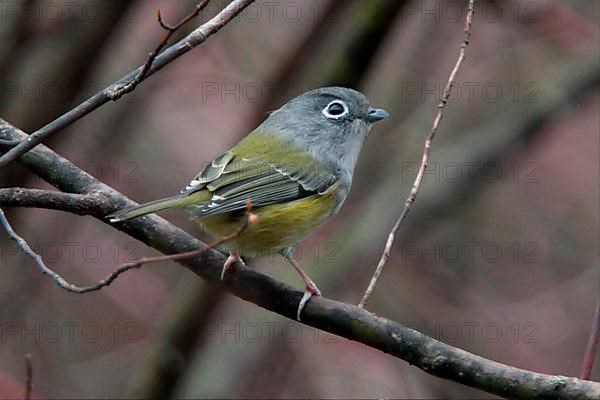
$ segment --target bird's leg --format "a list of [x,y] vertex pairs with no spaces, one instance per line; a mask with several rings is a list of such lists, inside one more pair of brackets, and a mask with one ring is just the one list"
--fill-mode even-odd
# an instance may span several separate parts
[[222,269],[221,276],[221,280],[223,280],[226,272],[235,262],[239,262],[243,265],[245,266],[245,264],[243,260],[238,253],[234,251],[235,252],[230,252],[228,257],[225,262]]
[[316,285],[308,275],[301,267],[297,260],[294,258],[289,249],[284,249],[281,253],[284,258],[290,263],[302,278],[306,285],[304,293],[297,310],[297,320],[300,321],[300,317],[301,313],[305,306],[308,301],[313,295],[317,296],[321,296],[321,292]]

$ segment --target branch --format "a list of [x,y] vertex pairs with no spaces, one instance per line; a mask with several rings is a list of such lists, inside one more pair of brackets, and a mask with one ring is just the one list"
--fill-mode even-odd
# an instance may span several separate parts
[[0,207],[23,207],[40,208],[58,210],[80,215],[104,215],[103,211],[108,205],[108,198],[99,193],[78,194],[66,193],[48,190],[17,188],[2,188],[0,191]]
[[600,298],[599,298],[596,306],[595,313],[592,320],[592,326],[590,334],[584,355],[582,367],[579,377],[582,379],[590,380],[591,376],[594,362],[596,355],[599,340],[600,336]]
[[[258,217],[252,213],[252,206],[249,198],[247,204],[246,219],[234,232],[220,238],[214,242],[198,249],[176,254],[141,258],[137,260],[123,264],[105,278],[95,285],[80,287],[69,283],[60,275],[48,267],[41,256],[33,251],[25,239],[18,235],[13,229],[5,215],[4,211],[0,208],[0,222],[4,227],[10,238],[14,240],[21,249],[34,260],[43,273],[50,276],[60,287],[70,292],[79,293],[85,293],[99,290],[109,285],[122,273],[134,268],[139,268],[143,265],[169,261],[177,261],[200,256],[209,250],[214,249],[222,244],[239,236],[250,226],[258,222]],[[92,202],[97,204],[102,200],[97,196],[59,193],[41,190],[15,188],[13,189],[0,189],[0,205],[3,201],[1,197],[8,197],[7,193],[14,192],[13,197],[4,201],[13,205],[18,205],[19,200],[25,198],[30,206],[38,207],[43,206],[50,206],[54,209],[60,209],[80,214],[82,210],[71,204],[79,198],[84,199],[89,197],[95,201]],[[88,207],[83,207],[85,215],[94,213]],[[34,200],[37,195],[38,201]],[[105,215],[101,213],[99,216]]]
[[[125,93],[130,85],[143,70],[146,64],[144,64],[88,99],[79,105],[20,141],[20,143],[9,150],[0,159],[0,168],[17,159],[52,135],[105,104],[111,100],[116,101]],[[193,31],[177,43],[171,46],[156,57],[141,80],[145,79],[169,63],[205,41],[208,37],[217,32],[237,16],[240,12],[251,4],[255,0],[233,0],[217,15]],[[4,144],[9,143],[6,138],[1,138]]]
[[[312,299],[305,308],[302,323],[364,344],[404,360],[430,374],[447,379],[502,396],[523,399],[570,398],[597,399],[600,394],[600,384],[569,377],[555,376],[533,372],[498,363],[445,344],[395,322],[375,315],[361,308],[319,296]],[[297,305],[303,293],[285,284],[238,264],[227,273],[224,280],[220,280],[221,269],[225,260],[225,255],[210,249],[199,257],[178,261],[183,265],[212,284],[220,286],[236,296],[290,319],[295,319]],[[117,191],[99,181],[43,145],[21,156],[19,162],[35,174],[63,191],[84,194],[92,192],[101,193],[110,200],[102,215],[135,204]],[[206,245],[158,216],[147,216],[117,225],[118,229],[166,254],[180,253],[197,249]],[[26,134],[0,119],[0,130],[9,139],[23,138]],[[100,221],[107,222],[100,216],[96,216]]]
[[[201,282],[190,282],[182,288],[178,288],[173,304],[169,306],[171,310],[166,317],[161,320],[159,333],[150,348],[150,352],[140,363],[142,372],[138,378],[134,378],[131,391],[125,396],[130,398],[147,399],[172,399],[178,387],[187,376],[193,360],[197,360],[202,351],[211,347],[207,335],[199,335],[198,332],[204,332],[210,322],[214,321],[227,294],[218,287],[210,287]],[[172,363],[174,355],[180,361]]]
[[385,265],[389,259],[391,248],[395,240],[395,236],[403,223],[411,208],[419,192],[428,163],[433,140],[437,132],[440,122],[443,117],[443,111],[451,94],[452,89],[455,84],[456,76],[465,58],[465,51],[470,42],[471,32],[474,10],[474,0],[469,0],[467,13],[464,30],[464,38],[460,48],[458,59],[450,75],[442,93],[442,96],[438,105],[438,111],[430,131],[426,138],[420,166],[411,191],[405,202],[404,209],[398,218],[389,234],[381,257],[369,284],[359,304],[361,308],[365,307],[374,289],[378,279],[382,272]]
[[60,275],[46,266],[41,256],[33,251],[27,242],[15,232],[6,217],[4,211],[0,208],[0,223],[5,229],[11,239],[15,241],[22,250],[35,261],[42,273],[49,276],[56,282],[58,286],[67,291],[80,294],[99,290],[100,289],[111,284],[121,273],[133,268],[139,268],[142,264],[126,264],[118,268],[98,283],[90,286],[80,287],[72,284],[68,282]]

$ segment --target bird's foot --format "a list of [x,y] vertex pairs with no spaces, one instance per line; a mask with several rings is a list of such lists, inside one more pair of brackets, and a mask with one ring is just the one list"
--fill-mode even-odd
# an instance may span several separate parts
[[226,272],[235,262],[239,262],[243,265],[245,266],[245,264],[243,260],[237,252],[230,252],[228,257],[225,262],[223,266],[220,279],[223,280]]
[[297,320],[301,322],[300,316],[305,306],[312,296],[321,296],[321,292],[313,281],[309,278],[306,282],[306,287],[303,295],[299,303],[297,311]]

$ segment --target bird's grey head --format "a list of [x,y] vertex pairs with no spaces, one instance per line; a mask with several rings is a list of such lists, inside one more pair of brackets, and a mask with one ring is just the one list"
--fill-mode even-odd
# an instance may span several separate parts
[[390,116],[385,110],[371,107],[370,102],[365,95],[355,90],[341,87],[326,87],[309,91],[294,98],[277,110],[271,113],[258,129],[270,132],[276,132],[284,138],[311,152],[320,160],[334,163],[350,179],[358,156],[372,123]]

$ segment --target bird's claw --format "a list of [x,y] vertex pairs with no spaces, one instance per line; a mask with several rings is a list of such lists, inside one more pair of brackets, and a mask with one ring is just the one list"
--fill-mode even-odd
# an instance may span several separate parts
[[312,282],[308,283],[301,299],[297,311],[297,320],[301,322],[300,316],[305,306],[314,294],[316,296],[321,296],[321,292],[315,284],[311,281]]
[[221,274],[220,279],[223,280],[226,272],[235,262],[239,262],[243,265],[245,266],[245,263],[237,252],[230,252],[228,257],[223,265],[222,271]]

